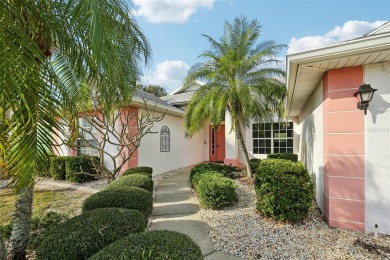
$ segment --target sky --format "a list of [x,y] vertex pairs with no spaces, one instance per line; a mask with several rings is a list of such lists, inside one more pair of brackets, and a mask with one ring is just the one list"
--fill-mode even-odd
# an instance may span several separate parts
[[210,46],[203,33],[217,39],[222,36],[225,21],[233,22],[235,17],[244,16],[249,20],[256,19],[262,26],[259,43],[266,40],[272,40],[280,44],[287,44],[288,48],[280,52],[279,58],[282,62],[275,66],[285,69],[285,54],[316,48],[338,42],[356,38],[376,28],[390,19],[390,0],[281,0],[133,0],[135,18],[141,29],[149,41],[153,52],[152,64],[145,68],[141,84],[154,84],[163,86],[169,93],[180,86],[191,66],[198,62],[203,62],[198,57],[203,51],[208,50]]

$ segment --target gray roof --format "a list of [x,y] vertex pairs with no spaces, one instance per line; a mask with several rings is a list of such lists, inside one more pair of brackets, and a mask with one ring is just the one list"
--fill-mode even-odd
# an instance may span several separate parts
[[143,99],[146,101],[153,102],[151,103],[158,104],[169,108],[176,109],[180,109],[176,107],[158,97],[154,95],[141,90],[136,90],[134,97],[141,98],[139,99]]
[[165,97],[161,97],[162,100],[167,102],[171,104],[186,103],[188,103],[191,99],[195,91],[187,91],[189,92],[184,92],[176,94],[164,96]]

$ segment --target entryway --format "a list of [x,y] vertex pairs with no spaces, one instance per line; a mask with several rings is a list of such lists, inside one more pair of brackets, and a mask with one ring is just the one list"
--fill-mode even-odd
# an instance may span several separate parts
[[225,158],[225,127],[224,125],[220,125],[215,127],[209,126],[209,161],[214,162],[223,162]]

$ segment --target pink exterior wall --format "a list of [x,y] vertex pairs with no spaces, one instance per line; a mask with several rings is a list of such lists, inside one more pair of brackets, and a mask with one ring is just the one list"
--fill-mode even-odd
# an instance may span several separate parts
[[356,108],[357,100],[353,95],[363,83],[363,66],[348,68],[334,70],[329,70],[323,78],[323,93],[324,146],[324,204],[326,220],[330,226],[358,230],[365,230],[365,204],[364,169],[365,158],[364,143],[364,113]]

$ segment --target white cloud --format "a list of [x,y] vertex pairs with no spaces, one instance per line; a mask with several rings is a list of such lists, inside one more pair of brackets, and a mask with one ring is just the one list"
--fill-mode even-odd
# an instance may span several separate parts
[[137,15],[145,17],[149,22],[156,23],[168,22],[181,24],[187,22],[191,15],[193,15],[198,9],[205,8],[212,9],[215,0],[134,0],[134,4],[139,8],[136,9]]
[[152,84],[159,85],[165,88],[169,93],[181,85],[190,67],[189,65],[182,61],[174,61],[166,60],[166,61],[159,63],[156,68],[151,74],[145,75],[143,80],[145,84]]
[[308,36],[300,38],[292,38],[289,44],[288,53],[293,53],[311,49],[313,49],[327,45],[341,41],[344,41],[359,37],[373,30],[386,22],[384,21],[376,21],[371,23],[366,21],[347,21],[341,26],[337,26],[333,29],[323,35],[313,36]]

